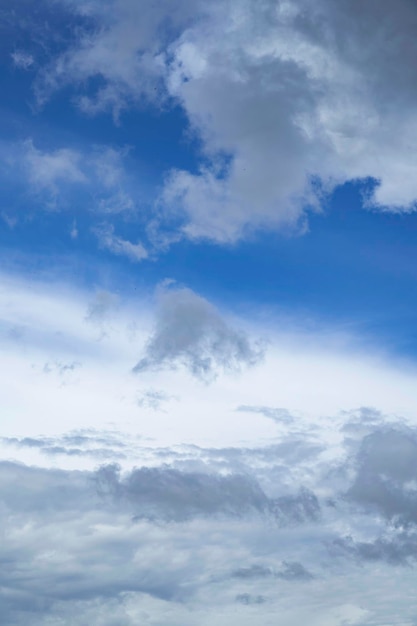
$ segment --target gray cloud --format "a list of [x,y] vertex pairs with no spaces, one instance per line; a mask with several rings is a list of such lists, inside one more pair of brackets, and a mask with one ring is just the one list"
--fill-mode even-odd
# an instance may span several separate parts
[[96,448],[88,450],[74,447],[54,446],[46,446],[42,448],[43,454],[50,456],[59,456],[57,455],[72,457],[87,457],[96,459],[102,461],[108,460],[109,461],[126,459],[126,455],[120,452],[103,448]]
[[391,533],[391,537],[380,537],[372,541],[367,542],[361,541],[354,541],[352,537],[337,539],[329,548],[337,553],[342,553],[350,555],[360,562],[377,562],[382,561],[392,565],[410,565],[417,557],[417,537],[415,533],[399,532],[395,534]]
[[263,406],[241,405],[235,409],[239,412],[246,412],[258,414],[262,415],[278,423],[287,424],[291,424],[294,420],[293,416],[285,409],[281,408],[276,408]]
[[[329,462],[317,455],[301,456],[295,464],[279,443],[268,447],[212,450],[189,446],[166,449],[149,448],[113,432],[79,431],[53,438],[11,438],[2,441],[11,449],[52,450],[60,447],[69,452],[93,450],[127,454],[127,458],[150,463],[126,472],[112,463],[90,471],[42,469],[12,462],[0,462],[0,515],[3,537],[0,547],[0,610],[5,624],[42,626],[47,623],[95,623],[107,626],[117,624],[154,626],[166,623],[190,626],[204,617],[208,626],[230,622],[230,611],[258,611],[261,624],[269,606],[272,614],[288,615],[288,623],[305,623],[312,609],[306,596],[305,583],[310,583],[315,600],[314,608],[323,622],[329,606],[336,606],[340,616],[347,597],[356,599],[370,614],[363,624],[380,623],[400,610],[389,589],[384,596],[389,605],[379,606],[384,580],[392,580],[391,566],[397,566],[396,575],[402,578],[398,593],[409,594],[415,585],[416,540],[410,498],[415,470],[415,431],[400,425],[383,427],[376,422],[371,433],[365,436],[353,458],[349,447],[339,462],[348,466],[344,480],[351,480],[347,499],[338,484],[328,479]],[[382,480],[389,482],[388,505],[386,492],[372,488]],[[406,602],[401,604],[401,616],[410,616],[410,610]],[[372,579],[379,592],[374,594],[365,583]],[[404,458],[397,467],[394,460],[397,453]],[[236,624],[247,618],[236,612]],[[302,487],[304,480],[316,490]],[[333,506],[325,504],[332,496]]]
[[54,440],[48,439],[44,439],[27,437],[21,438],[11,437],[9,438],[3,438],[0,440],[4,443],[21,447],[38,448],[42,448],[49,444]]
[[243,593],[241,594],[237,594],[235,599],[237,600],[235,601],[244,605],[258,605],[263,604],[266,600],[265,596],[259,595],[254,595],[247,593]]
[[173,399],[179,399],[175,397],[168,394],[161,390],[149,389],[143,392],[139,397],[137,401],[138,406],[151,409],[156,411],[159,410],[164,410],[161,408],[163,404],[168,402]]
[[214,305],[188,288],[164,288],[159,291],[157,318],[155,329],[145,348],[145,356],[134,366],[134,372],[159,369],[164,367],[175,368],[180,365],[186,367],[193,376],[207,381],[214,378],[220,369],[227,371],[239,370],[242,366],[254,365],[261,359],[263,352],[260,347],[252,345],[244,333],[234,329],[226,322]]
[[394,427],[378,428],[363,439],[356,459],[357,467],[355,480],[347,493],[347,497],[363,506],[375,508],[388,518],[399,523],[417,522],[417,440],[415,432],[398,425]]
[[[0,485],[2,533],[5,539],[0,546],[0,562],[4,563],[0,576],[0,609],[6,624],[43,623],[64,618],[68,614],[64,604],[80,611],[80,621],[92,605],[95,622],[111,626],[113,621],[97,621],[100,610],[108,603],[122,612],[128,594],[139,594],[139,607],[146,596],[155,602],[172,603],[171,611],[194,595],[215,583],[227,563],[234,558],[236,535],[249,551],[265,550],[269,547],[265,531],[269,524],[271,502],[250,476],[227,476],[178,472],[167,467],[138,469],[124,474],[115,466],[104,466],[95,472],[42,469],[9,462],[0,462]],[[284,562],[284,570],[277,568],[276,578],[287,578],[287,571],[295,567]],[[216,555],[220,548],[224,556],[219,564]],[[269,532],[275,534],[279,528],[275,524]],[[269,556],[274,563],[276,554]]]
[[62,377],[69,373],[73,372],[82,365],[79,361],[74,361],[69,363],[65,363],[58,361],[52,362],[54,363],[49,362],[45,363],[43,368],[43,372],[47,374],[55,371]]
[[94,296],[88,308],[88,310],[85,319],[93,323],[102,323],[108,320],[117,309],[119,304],[119,299],[118,295],[105,290],[98,290]]
[[[408,0],[358,2],[319,0],[313,4],[304,0],[239,4],[238,0],[189,3],[181,0],[159,2],[126,0],[99,3],[59,0],[53,7],[72,35],[61,33],[52,52],[50,41],[52,28],[45,18],[49,4],[44,1],[38,19],[29,0],[20,10],[32,15],[32,20],[18,20],[5,8],[4,15],[24,29],[25,39],[44,50],[30,65],[31,53],[9,50],[16,65],[34,70],[34,91],[39,107],[59,89],[72,86],[76,107],[90,115],[111,111],[117,123],[124,110],[146,103],[156,107],[181,106],[188,122],[187,132],[198,139],[200,166],[193,170],[182,169],[180,164],[165,174],[165,184],[147,224],[151,245],[126,239],[112,231],[111,223],[97,230],[100,246],[138,262],[158,248],[184,237],[225,243],[244,238],[255,229],[272,228],[304,232],[309,212],[320,210],[327,195],[346,181],[362,181],[366,206],[383,211],[408,212],[416,210],[417,186],[413,173],[417,164],[408,146],[417,140],[414,121],[416,71],[412,60],[416,50],[415,33],[416,7]],[[44,206],[64,206],[70,187],[97,199],[94,210],[107,214],[130,213],[143,204],[141,194],[119,164],[125,153],[105,150],[96,165],[97,154],[84,155],[65,146],[47,153],[27,142],[25,154],[14,161],[26,164],[26,176]],[[214,41],[212,32],[228,34]]]
[[308,521],[318,521],[321,513],[321,508],[318,499],[314,493],[305,488],[301,488],[297,495],[288,495],[277,498],[272,504],[272,508],[278,521],[285,524],[292,523],[302,523]]
[[237,578],[244,579],[261,578],[273,576],[273,572],[271,568],[261,565],[252,565],[248,567],[243,567],[236,570],[231,575]]
[[46,470],[39,468],[28,467],[22,464],[2,461],[0,465],[0,490],[4,506],[17,514],[26,512],[36,516],[61,511],[75,511],[82,512],[98,503],[98,497],[94,486],[90,480],[89,474],[84,472],[75,472],[71,473],[61,470]]
[[283,569],[276,574],[277,577],[285,580],[292,581],[308,581],[313,579],[313,575],[299,562],[283,562]]
[[100,468],[95,476],[98,493],[120,502],[136,513],[136,518],[147,517],[181,521],[195,516],[223,514],[230,515],[243,515],[253,512],[267,512],[269,503],[268,499],[255,481],[243,476],[222,476],[191,472],[182,472],[168,468],[143,468],[134,470],[125,476],[120,475],[120,468],[114,464]]
[[6,437],[0,438],[0,441],[4,444],[22,449],[27,448],[36,449],[44,455],[52,457],[55,456],[82,457],[105,461],[103,460],[113,461],[126,459],[128,450],[126,444],[110,433],[92,434],[73,433],[57,437],[20,438],[12,437]]
[[275,570],[272,568],[257,564],[235,570],[232,574],[233,577],[246,580],[269,578],[276,578],[289,581],[308,581],[313,579],[313,575],[299,562],[289,562],[283,561],[281,570]]

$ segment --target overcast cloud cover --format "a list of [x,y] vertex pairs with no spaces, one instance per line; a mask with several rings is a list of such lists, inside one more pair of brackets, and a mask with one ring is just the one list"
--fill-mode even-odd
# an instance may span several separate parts
[[415,336],[416,291],[417,165],[417,6],[410,0],[211,0],[26,0],[0,3],[0,409],[0,624],[7,626],[188,626],[384,626],[417,626],[415,587],[417,559],[417,342]]

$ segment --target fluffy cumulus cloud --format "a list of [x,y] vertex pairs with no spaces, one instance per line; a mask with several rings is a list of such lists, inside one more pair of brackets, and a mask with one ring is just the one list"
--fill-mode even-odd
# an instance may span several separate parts
[[216,376],[217,369],[230,370],[238,369],[243,365],[254,365],[262,358],[262,349],[252,344],[245,334],[236,330],[226,322],[214,305],[188,288],[176,288],[168,285],[162,287],[157,294],[158,306],[156,326],[145,348],[145,354],[133,369],[137,373],[148,370],[183,365],[196,377],[208,380]]
[[370,2],[284,0],[255,2],[217,1],[211,3],[118,1],[102,3],[61,0],[61,6],[82,21],[64,49],[39,70],[35,85],[39,100],[43,100],[68,83],[76,86],[78,107],[91,114],[111,109],[117,118],[123,110],[146,100],[154,106],[179,104],[186,114],[192,132],[200,139],[201,155],[199,171],[176,169],[168,172],[158,208],[169,221],[176,215],[181,236],[227,242],[243,237],[248,230],[267,226],[299,228],[305,225],[306,209],[320,210],[322,197],[337,185],[350,180],[364,180],[365,203],[376,210],[413,211],[417,197],[414,146],[417,134],[414,112],[416,102],[415,33],[417,10],[409,0]]

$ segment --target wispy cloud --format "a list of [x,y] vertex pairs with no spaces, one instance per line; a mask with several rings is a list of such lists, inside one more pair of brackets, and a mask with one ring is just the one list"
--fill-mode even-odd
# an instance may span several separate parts
[[49,191],[54,195],[58,192],[58,186],[59,182],[70,183],[86,183],[88,179],[81,168],[81,154],[74,150],[66,148],[59,149],[48,152],[43,152],[37,149],[30,139],[24,145],[24,156],[28,171],[29,182],[37,189],[45,189]]
[[137,262],[143,261],[149,257],[149,254],[144,245],[139,241],[134,243],[115,234],[113,225],[103,225],[95,227],[94,231],[97,237],[100,247],[111,252],[116,255],[126,257],[132,261]]
[[125,167],[126,149],[117,150],[108,146],[71,146],[40,148],[31,138],[22,142],[2,143],[0,159],[4,174],[22,189],[22,195],[31,197],[32,206],[40,211],[46,207],[61,210],[71,208],[71,201],[77,201],[86,212],[103,216],[132,214],[135,210],[136,202],[130,192],[129,176]]
[[240,412],[253,413],[262,415],[272,420],[277,423],[288,424],[293,424],[294,418],[286,409],[261,406],[239,405],[236,410]]
[[35,61],[33,56],[29,53],[22,50],[15,50],[11,55],[12,61],[15,67],[24,70],[29,70],[33,66]]

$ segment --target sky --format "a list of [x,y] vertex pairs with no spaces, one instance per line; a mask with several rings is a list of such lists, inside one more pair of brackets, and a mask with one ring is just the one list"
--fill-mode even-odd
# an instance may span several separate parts
[[211,0],[21,0],[15,3],[0,0],[0,529],[0,623],[5,626],[195,626],[305,626],[417,626],[415,583],[417,560],[417,339],[415,320],[417,300],[417,115],[417,6],[410,0]]

